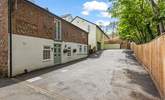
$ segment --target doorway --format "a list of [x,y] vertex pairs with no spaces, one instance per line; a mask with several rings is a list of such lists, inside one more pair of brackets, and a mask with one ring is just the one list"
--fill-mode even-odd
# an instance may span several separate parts
[[54,44],[54,61],[55,65],[61,64],[61,44]]

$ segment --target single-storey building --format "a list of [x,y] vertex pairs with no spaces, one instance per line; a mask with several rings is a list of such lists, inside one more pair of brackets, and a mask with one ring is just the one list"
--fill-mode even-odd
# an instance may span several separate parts
[[72,24],[59,17],[47,10],[27,0],[13,0],[10,4],[13,6],[8,5],[8,0],[1,0],[0,3],[0,71],[1,75],[13,76],[35,70],[60,64],[67,63],[67,62],[82,58],[87,57],[88,53],[88,32],[87,32]]
[[89,49],[93,51],[102,50],[104,49],[104,46],[105,42],[104,44],[105,39],[109,38],[107,34],[97,25],[96,24],[89,21],[78,16],[76,17],[72,20],[72,22],[73,24],[88,32],[89,32],[88,39]]

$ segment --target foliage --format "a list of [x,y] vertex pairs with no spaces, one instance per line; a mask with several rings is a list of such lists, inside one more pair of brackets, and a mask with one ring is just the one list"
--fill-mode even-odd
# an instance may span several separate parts
[[[163,21],[165,17],[165,0],[158,0],[156,4],[156,7],[153,6],[150,1],[154,1],[152,0],[110,0],[111,4],[112,2],[112,7],[110,7],[108,11],[111,13],[112,13],[112,17],[118,18],[119,20],[117,29],[118,33],[122,39],[126,40],[133,41],[138,44],[146,43],[147,42],[153,39],[157,36],[160,35],[159,28],[159,23]],[[154,12],[157,11],[156,13]]]

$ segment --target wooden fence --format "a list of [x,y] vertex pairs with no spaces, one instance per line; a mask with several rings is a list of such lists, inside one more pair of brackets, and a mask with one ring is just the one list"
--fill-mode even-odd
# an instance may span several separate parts
[[163,35],[159,37],[148,43],[140,45],[136,45],[135,43],[131,43],[131,49],[134,51],[135,55],[141,64],[142,63],[145,67],[145,68],[149,73],[153,80],[160,93],[163,99],[164,98],[163,100],[165,100],[165,39],[165,35]]

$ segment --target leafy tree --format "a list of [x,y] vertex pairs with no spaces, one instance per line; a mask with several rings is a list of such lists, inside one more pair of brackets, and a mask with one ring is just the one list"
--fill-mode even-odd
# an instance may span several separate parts
[[149,0],[150,3],[152,7],[155,19],[158,23],[158,32],[161,33],[165,32],[164,23],[162,17],[165,17],[160,14],[165,11],[160,11],[163,10],[164,10],[165,1],[163,0]]
[[161,34],[160,33],[164,31],[164,21],[163,23],[165,12],[165,5],[164,0],[158,0],[157,3],[154,0],[154,6],[152,3],[153,0],[110,0],[110,2],[114,5],[107,10],[111,13],[112,13],[112,17],[118,18],[119,20],[117,29],[120,36],[123,39],[136,42],[138,44],[146,43],[147,42],[153,39],[157,36]]

